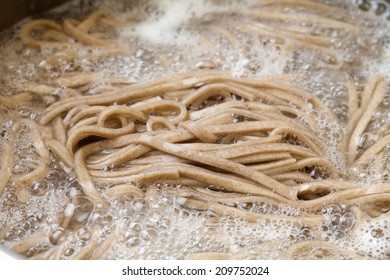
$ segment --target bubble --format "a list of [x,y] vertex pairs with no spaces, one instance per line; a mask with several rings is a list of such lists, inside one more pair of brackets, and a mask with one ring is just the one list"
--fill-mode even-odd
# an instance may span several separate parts
[[25,221],[23,221],[21,222],[19,227],[23,229],[23,230],[27,230],[30,229],[31,226],[29,222]]
[[32,184],[29,188],[30,195],[31,194],[37,196],[41,196],[45,194],[49,187],[48,188],[48,184],[46,180],[40,180]]
[[88,241],[91,238],[92,234],[90,230],[86,227],[82,227],[84,228],[80,228],[77,232],[77,236],[80,240],[84,241]]
[[39,221],[38,220],[34,215],[30,215],[27,220],[27,221],[30,226],[31,227],[33,228],[39,225]]
[[29,171],[29,167],[26,163],[18,162],[19,163],[15,163],[13,167],[12,172],[15,175],[19,175],[21,176],[27,174]]
[[39,212],[35,214],[35,216],[38,222],[42,222],[46,216],[44,213],[41,213]]
[[16,236],[16,233],[12,230],[8,231],[7,231],[5,235],[5,240],[9,241],[13,240]]
[[354,225],[356,221],[356,220],[353,214],[351,213],[346,213],[341,217],[340,222],[341,226],[345,229],[351,229]]
[[100,232],[102,237],[103,237],[111,233],[113,229],[111,226],[106,225],[106,226],[103,227]]
[[63,252],[63,255],[67,257],[68,257],[74,254],[75,250],[73,247],[67,247],[69,248],[65,248]]
[[134,238],[130,238],[126,243],[126,247],[131,248],[132,248],[140,244],[141,243],[141,239],[137,237],[132,237]]
[[86,224],[92,214],[94,208],[94,204],[86,197],[81,196],[77,197],[74,197],[71,204],[70,202],[66,207],[64,211],[65,219],[69,220],[68,221],[68,225],[70,229],[75,230],[81,227]]
[[153,228],[149,228],[145,230],[140,233],[140,237],[144,240],[148,241],[153,239],[157,238],[158,234],[157,230]]
[[124,240],[127,240],[131,238],[135,237],[135,235],[132,231],[128,230],[126,230],[123,234],[122,236]]
[[382,229],[373,229],[371,232],[371,236],[375,238],[380,238],[384,236],[384,233]]
[[66,196],[71,197],[79,196],[83,194],[82,193],[81,190],[77,187],[71,187],[69,185],[66,191]]
[[60,228],[58,228],[53,230],[52,230],[49,235],[49,240],[52,245],[56,245],[65,241],[67,237],[67,233],[64,229]]
[[171,220],[167,217],[164,217],[161,221],[160,223],[159,221],[159,227],[164,229],[168,229],[169,228],[171,224]]
[[[128,57],[112,56],[99,58],[95,60],[88,58],[100,52],[101,48],[89,48],[81,51],[72,49],[75,54],[72,60],[62,59],[59,66],[52,65],[43,55],[61,55],[62,49],[42,48],[41,53],[21,46],[12,49],[12,53],[17,52],[23,59],[23,63],[8,63],[2,47],[0,52],[11,73],[3,76],[4,84],[9,83],[11,74],[15,73],[18,86],[33,82],[51,84],[55,78],[63,73],[100,71],[107,77],[131,77],[135,80],[147,81],[154,77],[196,69],[218,69],[230,71],[236,76],[265,76],[301,73],[308,76],[302,87],[313,93],[326,104],[336,116],[338,122],[332,123],[315,110],[313,103],[308,102],[306,108],[320,128],[320,140],[329,145],[325,153],[341,174],[354,173],[368,187],[367,180],[388,181],[390,172],[375,172],[361,166],[351,173],[346,167],[344,156],[339,153],[345,132],[348,109],[346,80],[351,76],[355,80],[358,92],[363,92],[364,78],[374,73],[388,73],[387,49],[379,48],[381,41],[388,40],[387,26],[370,18],[370,14],[359,13],[355,25],[363,24],[367,34],[354,38],[340,30],[323,30],[317,26],[304,23],[298,27],[310,30],[312,35],[326,35],[333,40],[331,48],[338,56],[327,54],[318,56],[308,50],[296,51],[288,44],[277,39],[242,34],[235,26],[226,26],[242,42],[246,42],[249,47],[238,50],[220,35],[209,36],[198,27],[196,17],[204,16],[203,23],[217,24],[224,19],[213,16],[213,11],[225,11],[235,20],[234,8],[241,8],[243,4],[226,3],[214,5],[217,1],[207,1],[189,8],[190,4],[180,4],[185,13],[178,11],[173,21],[161,12],[168,1],[153,4],[149,2],[144,6],[136,4],[136,11],[140,22],[129,29],[117,29],[124,39],[118,43],[119,48],[131,44],[135,52]],[[364,230],[360,232],[353,213],[339,207],[321,212],[326,222],[318,229],[304,228],[275,219],[269,222],[260,221],[252,224],[236,217],[215,217],[212,212],[204,213],[184,208],[187,197],[174,198],[159,191],[152,202],[146,199],[120,198],[110,201],[110,205],[106,210],[89,201],[83,201],[83,192],[70,170],[64,172],[60,164],[54,163],[55,170],[46,176],[47,189],[40,194],[41,186],[33,184],[27,188],[33,197],[27,206],[29,213],[42,213],[41,217],[29,218],[19,209],[15,192],[9,192],[14,186],[9,185],[1,198],[0,205],[7,205],[0,210],[0,221],[11,219],[14,234],[28,235],[31,230],[49,227],[52,242],[67,242],[73,246],[83,246],[94,229],[106,235],[115,228],[124,240],[107,252],[107,256],[114,259],[149,258],[186,258],[190,252],[209,251],[241,252],[243,258],[278,258],[294,241],[319,235],[333,244],[344,245],[355,250],[362,250],[376,257],[385,258],[389,249],[383,241],[388,235],[388,230],[382,224],[364,220]],[[37,155],[29,145],[31,133],[24,128],[23,134],[25,139],[18,139],[15,147],[25,147],[16,151],[18,168],[14,168],[13,175],[24,174],[35,169]],[[231,203],[240,210],[276,216],[293,216],[306,215],[308,210],[269,204]],[[389,114],[380,108],[375,114],[359,146],[363,150],[379,139],[372,136],[377,128],[383,136],[389,128],[383,126],[382,121],[388,122]],[[189,24],[191,37],[206,36],[217,51],[199,46],[188,48],[181,34],[187,35]],[[152,38],[150,33],[135,36],[142,21],[147,21],[147,28],[167,29],[173,32],[173,36]],[[104,1],[94,1],[93,5],[107,11],[122,11],[124,1]],[[35,110],[23,107],[13,113],[39,120],[40,115]],[[56,241],[61,233],[55,232],[67,217],[69,226],[66,240]],[[80,94],[98,94],[107,83],[100,81]],[[342,1],[326,1],[349,10],[348,16],[355,18],[357,10]],[[382,14],[384,19],[386,14],[378,1],[371,1],[371,15]],[[325,259],[330,253],[323,250],[314,250],[311,254],[314,258]],[[314,167],[307,172],[312,178],[317,179],[326,174]],[[366,56],[364,48],[370,49],[374,58],[358,63],[357,58]],[[0,115],[8,118],[13,112],[0,106]],[[9,129],[3,124],[2,137],[9,137]],[[63,88],[54,92],[53,101],[63,93]],[[389,93],[380,106],[390,105]],[[342,62],[341,70],[331,69],[337,62]],[[72,18],[80,18],[76,9],[72,9]],[[47,107],[45,101],[36,99],[36,104]],[[286,8],[279,12],[291,12],[294,8]],[[302,124],[307,125],[303,117],[297,117]],[[109,166],[105,171],[111,171],[119,167]],[[383,31],[372,32],[372,25]],[[234,116],[236,122],[248,120]],[[45,79],[38,77],[41,72],[45,72]],[[232,100],[240,100],[239,96],[232,95]],[[172,188],[161,183],[161,189]],[[127,11],[135,9],[127,3]],[[355,230],[361,234],[359,238],[354,236]],[[358,1],[361,7],[368,1]],[[166,54],[166,61],[158,57]],[[368,242],[364,236],[373,240]],[[164,69],[164,63],[170,65]],[[384,232],[382,236],[376,230]],[[43,248],[35,246],[38,251]]]
[[31,257],[35,255],[39,252],[38,249],[39,248],[33,247],[32,247],[28,249],[26,253],[27,257]]
[[345,237],[346,235],[346,233],[342,230],[335,230],[334,232],[334,236],[339,239],[341,239]]

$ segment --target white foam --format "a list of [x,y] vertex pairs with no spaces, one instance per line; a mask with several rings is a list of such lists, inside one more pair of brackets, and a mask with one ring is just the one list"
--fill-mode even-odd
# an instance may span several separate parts
[[135,27],[135,31],[142,39],[152,43],[168,45],[175,44],[182,44],[188,42],[189,38],[189,34],[183,33],[182,29],[189,20],[193,17],[199,17],[210,11],[213,6],[208,0],[188,0],[184,1],[166,0],[161,1],[156,1],[158,6],[158,12],[157,12]]

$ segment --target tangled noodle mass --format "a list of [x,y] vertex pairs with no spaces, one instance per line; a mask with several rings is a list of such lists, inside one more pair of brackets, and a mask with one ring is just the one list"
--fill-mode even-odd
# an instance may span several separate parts
[[[37,119],[19,118],[11,125],[9,137],[0,137],[1,162],[0,169],[0,194],[12,185],[18,189],[18,200],[25,204],[29,199],[26,188],[47,177],[55,161],[66,173],[75,176],[83,194],[96,208],[107,209],[116,197],[131,197],[135,199],[148,199],[161,189],[173,196],[181,208],[204,213],[211,217],[238,217],[250,223],[281,221],[314,231],[330,223],[323,211],[328,207],[341,204],[352,217],[351,231],[355,230],[367,218],[382,219],[388,215],[387,211],[390,204],[390,186],[385,183],[364,186],[356,182],[353,174],[344,171],[370,164],[374,158],[384,153],[389,141],[389,133],[364,150],[359,143],[388,90],[388,81],[379,74],[369,78],[362,89],[358,89],[350,78],[347,85],[347,110],[345,130],[336,148],[345,160],[345,170],[329,156],[332,132],[325,131],[319,120],[332,124],[339,123],[338,118],[321,99],[298,85],[294,75],[237,77],[228,71],[218,69],[206,63],[201,69],[164,76],[150,81],[132,82],[116,77],[105,79],[105,85],[91,91],[92,85],[102,78],[99,73],[73,73],[59,76],[44,84],[27,84],[21,92],[12,96],[0,95],[0,103],[9,110],[38,101],[47,104]],[[246,18],[238,22],[233,18],[227,25],[235,24],[241,33],[273,37],[289,48],[294,49],[304,47],[315,53],[315,59],[325,67],[342,70],[345,66],[331,47],[332,42],[327,33],[320,35],[311,34],[309,25],[301,27],[282,24],[297,21],[296,16],[277,8],[284,5],[294,9],[304,9],[302,20],[329,30],[343,30],[356,35],[361,32],[357,26],[349,22],[325,16],[317,16],[309,11],[315,10],[327,14],[334,9],[316,1],[301,0],[297,1],[262,1],[250,9],[243,9],[235,13]],[[53,67],[71,58],[73,48],[99,47],[98,51],[88,55],[99,57],[127,53],[115,44],[115,28],[137,24],[136,20],[120,21],[98,10],[82,20],[65,19],[62,24],[48,19],[40,19],[27,22],[20,28],[20,38],[25,46],[36,50],[60,48],[63,55],[53,55],[45,60]],[[293,243],[282,258],[311,258],[319,252],[326,258],[371,258],[367,254],[352,251],[326,241],[318,235],[307,240]],[[50,240],[44,229],[12,244],[12,251],[38,259],[61,258],[65,246],[60,239]],[[69,257],[75,259],[100,259],[118,239],[118,229],[102,236],[96,230],[82,248]],[[33,163],[28,172],[16,175],[14,170],[16,147],[13,143],[24,135],[30,135]],[[227,28],[217,23],[202,26],[210,33],[222,36],[232,47],[244,49],[239,38]],[[227,258],[241,258],[239,253],[209,251],[190,254],[188,258],[198,259]],[[273,214],[257,211],[256,205],[263,204],[276,207],[284,205],[300,211],[296,214]],[[72,229],[72,217],[76,210],[68,206],[58,222],[62,229]],[[213,42],[205,34],[198,37],[200,44],[208,45]],[[50,245],[32,254],[31,247],[39,243]],[[216,12],[207,16],[229,18],[228,13]],[[0,238],[4,239],[8,228],[0,228]],[[74,196],[71,205],[76,205],[80,196]]]

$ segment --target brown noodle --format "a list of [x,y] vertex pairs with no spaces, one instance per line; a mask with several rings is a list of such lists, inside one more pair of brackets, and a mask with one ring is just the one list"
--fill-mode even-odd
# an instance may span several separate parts
[[[108,83],[113,85],[94,95],[88,94],[89,85],[99,78],[99,73],[75,74],[69,77],[60,77],[51,85],[28,85],[22,94],[11,96],[0,96],[0,102],[6,107],[12,109],[29,102],[35,94],[40,97],[51,96],[61,85],[68,88],[60,97],[43,111],[38,122],[27,119],[20,120],[11,127],[15,138],[21,128],[28,129],[33,140],[33,148],[37,155],[35,169],[25,175],[12,175],[13,153],[12,141],[0,138],[2,158],[0,169],[0,195],[10,181],[22,189],[47,176],[53,155],[63,163],[63,167],[74,171],[85,195],[97,204],[107,208],[112,198],[127,195],[138,197],[148,196],[150,184],[170,182],[184,187],[171,189],[175,196],[185,198],[181,207],[210,212],[218,216],[238,216],[250,222],[278,220],[285,220],[309,227],[317,227],[326,221],[319,211],[325,206],[340,203],[355,207],[355,212],[364,211],[374,213],[377,205],[390,202],[388,185],[367,188],[340,178],[345,177],[326,156],[328,139],[319,137],[316,116],[306,113],[313,109],[331,122],[337,119],[322,100],[296,86],[288,77],[238,78],[225,71],[215,70],[200,70],[164,77],[153,81],[131,84],[113,79]],[[333,12],[329,7],[315,2],[302,0],[298,1],[263,1],[254,9],[237,11],[251,19],[237,24],[240,31],[279,37],[285,41],[333,56],[330,37],[310,35],[309,29],[296,26],[281,28],[279,23],[296,22],[296,16],[277,11],[274,6],[283,5],[303,7],[309,11],[301,20],[329,28],[346,30],[358,34],[360,29],[350,23],[311,14],[311,9]],[[82,21],[67,19],[61,24],[43,19],[28,22],[21,28],[20,36],[24,44],[36,48],[73,46],[75,41],[80,44],[105,47],[114,45],[114,38],[95,32],[98,25],[110,29],[130,23],[116,21],[98,10]],[[378,76],[369,80],[361,96],[350,79],[348,86],[348,130],[342,148],[347,154],[348,166],[363,164],[382,151],[389,141],[389,134],[358,155],[358,143],[385,94],[388,82]],[[286,252],[286,258],[298,258],[302,251],[321,250],[331,257],[360,258],[356,254],[321,241],[312,240],[295,244]],[[82,249],[72,256],[73,259],[100,259],[115,241],[118,234],[114,231],[103,240],[96,232]],[[239,203],[253,204],[263,202],[273,205],[283,204],[306,210],[300,216],[279,216],[257,213],[248,209],[237,208]],[[12,250],[24,255],[36,243],[50,243],[45,233],[40,232],[14,245]],[[221,26],[211,24],[208,31],[220,34],[237,48],[241,44],[234,33]],[[34,256],[33,258],[58,259],[64,247],[60,244]],[[192,255],[193,259],[218,259],[235,258],[230,253],[206,252]],[[63,228],[68,227],[72,212],[63,221]],[[96,184],[110,186],[103,192],[98,190]],[[338,60],[333,66],[343,67]]]

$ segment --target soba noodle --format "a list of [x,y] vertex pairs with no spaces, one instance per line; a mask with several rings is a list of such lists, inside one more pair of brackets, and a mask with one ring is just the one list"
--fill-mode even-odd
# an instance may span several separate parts
[[[10,96],[0,95],[0,104],[9,110],[38,101],[47,104],[37,119],[20,118],[11,125],[11,136],[0,138],[0,147],[2,158],[0,169],[0,195],[8,188],[18,188],[20,204],[28,201],[26,189],[49,176],[54,160],[67,173],[75,176],[87,201],[82,205],[99,209],[109,209],[115,198],[152,199],[162,183],[181,208],[218,217],[235,217],[253,224],[280,221],[314,232],[330,223],[323,211],[339,205],[356,220],[365,215],[381,219],[390,204],[390,188],[388,184],[372,184],[369,188],[352,180],[354,175],[348,174],[329,158],[331,134],[322,131],[318,121],[321,117],[331,124],[339,122],[338,118],[322,99],[299,86],[294,76],[238,77],[229,71],[217,70],[215,63],[202,63],[199,70],[182,72],[143,82],[130,82],[119,77],[104,78],[106,86],[98,87],[96,95],[91,88],[102,76],[99,72],[63,74],[50,78],[47,83],[31,83],[23,86],[23,92]],[[348,68],[332,47],[332,32],[344,31],[357,38],[362,32],[358,26],[339,17],[327,17],[337,11],[330,6],[314,1],[282,1],[262,1],[252,7],[236,10],[233,16],[224,10],[203,15],[205,22],[208,17],[224,19],[203,26],[207,32],[223,37],[235,49],[245,51],[245,42],[227,26],[235,25],[245,35],[272,37],[291,50],[302,48],[313,51],[316,60],[326,67],[344,70]],[[139,23],[135,20],[118,20],[104,11],[95,11],[82,20],[67,18],[61,23],[47,19],[30,20],[21,26],[20,37],[24,45],[39,52],[57,48],[63,52],[46,58],[51,67],[74,59],[74,50],[99,46],[99,51],[87,54],[94,59],[129,52],[119,47],[117,28],[132,26]],[[347,168],[366,165],[387,147],[389,140],[388,133],[374,144],[363,150],[359,142],[389,90],[388,78],[378,75],[368,78],[362,92],[349,76],[347,83],[348,92],[345,134],[338,153],[345,153]],[[74,231],[78,202],[75,195],[58,220],[60,231],[55,237],[49,237],[48,227],[12,244],[12,251],[37,259],[57,259],[66,256],[72,259],[100,259],[119,239],[118,228],[102,236],[97,229],[93,229],[87,241],[78,251],[65,253],[66,230]],[[369,254],[352,251],[326,241],[317,233],[308,240],[293,243],[282,258],[311,258],[315,257],[351,259],[370,258]],[[27,137],[31,143],[33,165],[24,174],[14,174],[13,166],[17,160],[14,139]],[[187,255],[192,259],[227,259],[240,257],[240,252],[199,251]],[[284,206],[300,210],[298,214],[286,215],[256,212],[254,205]],[[211,38],[201,34],[199,44],[213,45]],[[350,222],[350,232],[357,231],[358,223]],[[325,32],[313,35],[311,25]],[[299,17],[284,7],[297,11],[304,11]]]

